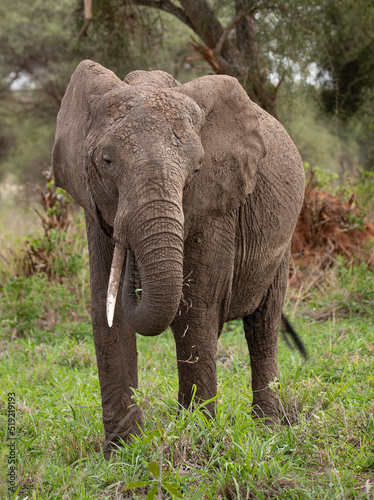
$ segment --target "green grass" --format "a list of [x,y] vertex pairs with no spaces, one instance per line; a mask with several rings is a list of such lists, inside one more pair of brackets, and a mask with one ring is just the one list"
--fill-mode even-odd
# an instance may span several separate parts
[[[101,451],[103,437],[99,385],[88,308],[87,272],[74,280],[65,279],[64,283],[49,282],[40,275],[27,278],[9,276],[3,270],[0,294],[0,373],[1,403],[0,498],[29,499],[98,499],[145,498],[151,487],[157,483],[158,465],[162,466],[161,481],[164,486],[188,499],[267,499],[271,498],[312,499],[374,498],[374,335],[373,330],[374,274],[363,265],[348,268],[339,260],[325,281],[308,291],[307,297],[298,303],[297,316],[293,317],[295,303],[289,297],[287,305],[295,326],[308,348],[310,359],[305,363],[296,351],[290,351],[281,338],[279,351],[280,385],[279,395],[291,426],[281,426],[269,429],[251,417],[250,365],[241,323],[236,321],[226,325],[218,346],[218,411],[216,420],[208,420],[200,410],[179,410],[177,403],[177,374],[174,344],[170,331],[156,338],[138,337],[140,387],[135,397],[145,414],[145,434],[122,448],[115,461],[106,462]],[[8,456],[6,433],[7,397],[13,391],[17,399],[17,492],[9,496],[6,484]],[[163,498],[173,498],[164,488]],[[317,321],[319,313],[327,321]]]

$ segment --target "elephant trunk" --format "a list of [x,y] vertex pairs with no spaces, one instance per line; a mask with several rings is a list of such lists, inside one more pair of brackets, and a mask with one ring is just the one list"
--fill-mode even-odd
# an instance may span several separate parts
[[[147,336],[153,336],[162,333],[171,323],[177,312],[182,293],[183,271],[183,212],[177,203],[161,201],[156,210],[155,205],[149,206],[132,217],[126,217],[127,221],[125,232],[130,248],[127,252],[126,267],[122,292],[123,313],[128,324],[138,333]],[[125,249],[121,244],[117,243],[115,248],[108,291],[107,308],[108,322],[110,327],[113,320],[114,306],[122,270],[125,259]],[[138,282],[136,278],[138,273]]]

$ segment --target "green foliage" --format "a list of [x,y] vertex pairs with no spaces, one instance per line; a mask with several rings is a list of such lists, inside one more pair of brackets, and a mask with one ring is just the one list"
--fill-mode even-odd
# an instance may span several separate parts
[[[366,106],[367,91],[373,88],[374,82],[374,69],[371,63],[374,53],[373,35],[372,30],[374,19],[374,7],[372,3],[365,0],[352,1],[346,0],[341,1],[337,10],[334,0],[325,0],[321,5],[321,30],[323,34],[324,46],[319,56],[320,93],[323,105],[328,112],[337,114],[345,120]],[[355,29],[351,30],[354,24]]]
[[[5,124],[10,143],[5,155],[0,159],[0,181],[6,180],[12,182],[29,182],[34,184],[36,180],[41,180],[41,166],[46,165],[50,162],[52,148],[54,135],[54,123],[50,122],[44,123],[32,116],[25,116],[20,105],[12,99],[5,105],[0,105],[0,115],[1,121]],[[3,107],[3,113],[1,113],[1,107]]]
[[[0,54],[1,66],[1,76],[4,82],[8,82],[8,89],[12,84],[19,92],[19,98],[29,109],[30,103],[39,116],[50,117],[56,116],[60,101],[63,95],[66,82],[76,61],[82,58],[84,52],[73,54],[76,44],[75,27],[72,19],[75,6],[75,0],[62,0],[57,4],[51,1],[37,0],[31,3],[23,0],[16,0],[10,10],[4,3],[0,8],[0,41],[2,49]],[[27,33],[24,31],[27,24]]]
[[[73,336],[78,338],[86,336],[90,330],[85,324],[80,324],[81,318],[88,318],[87,303],[89,296],[89,284],[87,250],[85,243],[81,240],[76,239],[72,242],[65,241],[66,233],[59,231],[53,231],[50,238],[34,235],[32,241],[28,240],[28,244],[49,256],[47,260],[39,260],[40,269],[30,275],[25,267],[25,255],[23,247],[9,258],[8,263],[3,263],[0,267],[0,275],[2,284],[0,288],[0,327],[3,338],[10,338],[16,336],[44,335],[43,331],[46,326],[58,333],[69,333]],[[48,266],[51,272],[49,276],[44,271],[43,265]],[[65,327],[61,329],[61,324],[68,323]],[[29,261],[26,257],[26,266]]]
[[339,175],[328,170],[317,166],[312,167],[309,163],[304,161],[303,163],[307,181],[313,174],[313,185],[318,188],[325,190],[329,190],[333,189],[333,182],[339,178]]
[[46,275],[49,279],[61,282],[65,278],[74,279],[78,276],[87,272],[88,259],[87,246],[84,233],[82,229],[71,234],[56,228],[51,228],[48,232],[48,234],[44,234],[38,229],[25,237],[16,239],[12,242],[13,247],[5,249],[1,256],[3,259],[0,263],[0,275],[4,280],[11,274],[23,278],[35,274],[41,273]]
[[374,109],[374,92],[371,90],[367,92],[367,98],[366,105],[363,106],[362,113],[358,113],[355,118],[358,123],[358,127],[360,131],[358,138],[358,142],[361,152],[361,159],[360,163],[366,170],[374,171],[374,122],[372,110]]
[[169,445],[174,441],[178,440],[180,436],[170,433],[176,430],[169,426],[164,430],[161,424],[157,421],[157,429],[148,436],[143,439],[143,444],[147,444],[155,441],[159,447],[160,451],[160,457],[158,462],[154,461],[146,464],[153,479],[148,480],[132,481],[127,484],[124,488],[125,491],[148,487],[150,488],[147,493],[146,500],[153,500],[157,494],[159,499],[163,489],[178,498],[184,498],[178,488],[178,483],[174,482],[170,482],[167,477],[171,472],[163,473],[163,453],[165,445]]
[[286,82],[280,89],[277,101],[280,117],[283,124],[298,148],[302,159],[312,165],[317,165],[321,168],[340,174],[344,171],[348,172],[351,177],[355,175],[356,166],[359,162],[362,153],[357,143],[361,134],[361,127],[356,124],[351,123],[343,125],[338,120],[326,119],[321,113],[316,97],[316,89],[312,87],[301,84],[296,87]]
[[[157,338],[138,337],[140,387],[135,393],[135,399],[144,412],[145,433],[120,448],[115,460],[106,462],[101,451],[103,436],[99,385],[88,308],[89,296],[86,275],[62,283],[50,282],[43,274],[26,278],[4,277],[0,295],[1,322],[0,421],[5,422],[7,392],[15,392],[17,396],[17,474],[18,496],[47,500],[66,496],[72,500],[112,499],[121,495],[125,498],[156,498],[160,491],[165,498],[201,499],[294,498],[322,499],[370,498],[373,467],[374,425],[372,410],[374,383],[372,368],[374,349],[373,325],[374,273],[362,264],[351,267],[338,258],[335,267],[327,269],[298,307],[293,323],[308,348],[310,359],[305,363],[280,340],[279,351],[279,396],[291,426],[268,428],[253,420],[251,410],[250,365],[241,321],[234,321],[226,325],[218,345],[217,359],[218,373],[217,417],[209,420],[200,404],[185,411],[177,405],[177,371],[173,336],[169,330]],[[3,445],[0,455],[0,480],[6,477],[7,448]],[[0,481],[0,496],[6,496],[5,482]],[[317,314],[324,314],[325,321],[315,320]],[[288,309],[295,306],[288,299]],[[0,425],[0,434],[7,426]]]
[[320,286],[316,286],[311,292],[308,301],[310,306],[317,311],[320,309],[330,313],[326,316],[331,317],[335,315],[347,317],[360,316],[374,320],[374,273],[372,269],[369,269],[365,263],[358,263],[353,266],[349,265],[342,257],[336,257],[333,267],[329,270],[326,269],[324,279]]
[[[158,490],[160,470],[162,475],[162,487],[171,497],[198,500],[202,498],[269,498],[329,498],[338,500],[341,496],[357,498],[357,491],[365,491],[365,484],[371,478],[374,425],[371,409],[374,387],[371,371],[372,355],[365,342],[372,342],[370,323],[355,317],[352,331],[346,321],[311,325],[300,318],[296,322],[303,337],[310,344],[311,360],[302,366],[297,355],[280,345],[280,395],[292,427],[266,428],[252,419],[251,410],[250,372],[248,355],[243,348],[244,336],[239,322],[232,323],[222,336],[218,351],[219,390],[218,395],[218,413],[215,420],[207,419],[201,408],[182,410],[176,406],[176,370],[172,336],[169,332],[159,339],[140,339],[140,370],[142,374],[142,388],[136,396],[145,414],[146,428],[143,436],[120,449],[115,461],[107,463],[100,452],[102,433],[100,398],[93,344],[90,338],[78,341],[69,337],[16,339],[6,345],[0,369],[3,402],[9,390],[17,393],[18,453],[17,483],[22,494],[45,500],[68,494],[71,499],[108,499],[132,490],[130,498],[151,498]],[[149,355],[157,368],[157,373],[148,364]],[[155,374],[160,383],[154,386]]]
[[44,276],[29,279],[25,278],[10,278],[8,282],[2,287],[1,292],[0,304],[1,310],[1,328],[4,334],[12,335],[15,330],[17,334],[23,334],[34,329],[39,323],[43,313],[43,305],[45,301],[43,294],[47,284]]
[[373,195],[374,191],[374,172],[361,169],[359,182],[357,182],[355,186],[355,190],[359,204],[363,207],[368,216],[369,220],[374,221],[374,199]]
[[85,244],[80,235],[74,235],[73,239],[68,239],[65,231],[55,229],[51,229],[47,235],[41,235],[35,234],[31,235],[25,239],[26,255],[25,259],[26,273],[43,272],[47,273],[50,277],[59,278],[78,275],[87,262],[82,251],[85,246]]
[[65,277],[71,277],[77,275],[81,270],[84,260],[86,245],[85,236],[82,235],[82,223],[78,220],[83,216],[81,211],[75,223],[75,230],[72,235],[67,233],[72,216],[72,199],[63,189],[55,187],[51,168],[43,173],[47,180],[44,190],[37,184],[36,189],[40,196],[41,209],[35,209],[44,232],[42,235],[38,230],[18,242],[21,248],[17,251],[10,250],[11,259],[13,263],[13,271],[18,275],[26,276],[38,273],[44,273],[51,279],[60,280]]
[[[43,330],[47,328],[59,335],[69,334],[76,338],[80,338],[86,336],[90,330],[85,324],[79,324],[82,319],[88,320],[87,302],[88,298],[88,282],[82,282],[81,286],[77,284],[71,286],[49,281],[45,274],[37,274],[29,277],[17,277],[9,276],[5,282],[0,288],[0,326],[3,339],[21,336],[38,338],[44,336]],[[64,328],[60,327],[64,324]]]
[[[48,179],[46,192],[39,188],[44,215],[39,210],[37,213],[44,229],[43,235],[38,229],[24,238],[19,238],[12,248],[8,248],[7,256],[1,254],[0,271],[1,282],[0,289],[0,324],[4,337],[39,335],[45,325],[57,332],[59,327],[55,322],[63,323],[68,320],[70,324],[66,330],[76,337],[82,336],[82,328],[79,324],[80,318],[87,316],[86,305],[88,290],[88,270],[87,245],[83,229],[82,213],[75,219],[73,235],[68,234],[67,230],[72,217],[70,210],[71,199],[63,190],[55,188],[50,172],[45,172]],[[83,326],[84,336],[87,332],[87,328]]]
[[77,44],[74,17],[76,6],[76,0],[62,0],[57,3],[50,0],[38,0],[31,2],[16,0],[10,9],[6,4],[0,4],[0,116],[7,126],[7,134],[11,139],[12,148],[8,148],[7,160],[0,164],[0,178],[11,175],[15,178],[34,182],[43,164],[49,165],[56,118],[60,103],[71,75],[80,60],[95,53],[92,49],[90,53],[85,46],[82,51]]
[[312,187],[337,195],[343,200],[348,201],[351,206],[350,211],[345,214],[347,221],[352,228],[364,228],[364,221],[374,221],[374,200],[372,194],[374,190],[374,174],[361,168],[360,167],[358,179],[353,179],[346,171],[342,177],[327,169],[316,166],[312,166],[309,162],[303,161],[306,178],[306,184],[311,183]]

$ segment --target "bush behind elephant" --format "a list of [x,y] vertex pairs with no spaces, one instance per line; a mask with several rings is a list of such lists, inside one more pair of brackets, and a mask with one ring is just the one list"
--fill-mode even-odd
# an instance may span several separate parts
[[[193,392],[199,400],[211,400],[216,394],[216,347],[224,322],[242,317],[251,361],[253,404],[256,413],[269,419],[279,418],[279,401],[268,386],[277,376],[277,340],[287,282],[291,238],[302,203],[304,191],[304,171],[298,151],[280,123],[251,101],[236,79],[226,76],[205,76],[183,85],[163,71],[133,71],[122,81],[112,72],[92,61],[82,61],[73,74],[59,111],[53,155],[53,166],[56,184],[67,190],[85,210],[90,266],[92,300],[91,313],[101,392],[104,425],[107,447],[138,432],[143,425],[141,411],[132,400],[132,389],[137,387],[137,365],[136,332],[143,335],[158,335],[170,326],[175,338],[179,380],[178,401],[184,406],[189,406]],[[214,405],[211,401],[206,408],[214,415]]]

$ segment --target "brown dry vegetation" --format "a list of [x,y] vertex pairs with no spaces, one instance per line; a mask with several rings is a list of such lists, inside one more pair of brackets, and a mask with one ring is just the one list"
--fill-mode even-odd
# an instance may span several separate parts
[[290,271],[290,287],[299,288],[302,280],[316,274],[316,270],[324,270],[334,264],[337,256],[343,256],[349,265],[359,261],[365,262],[371,267],[374,263],[374,254],[373,249],[369,242],[374,236],[374,224],[367,221],[364,212],[358,203],[356,195],[352,194],[347,201],[340,196],[330,194],[316,187],[314,180],[314,172],[312,171],[305,189],[305,198],[292,240],[292,261]]

